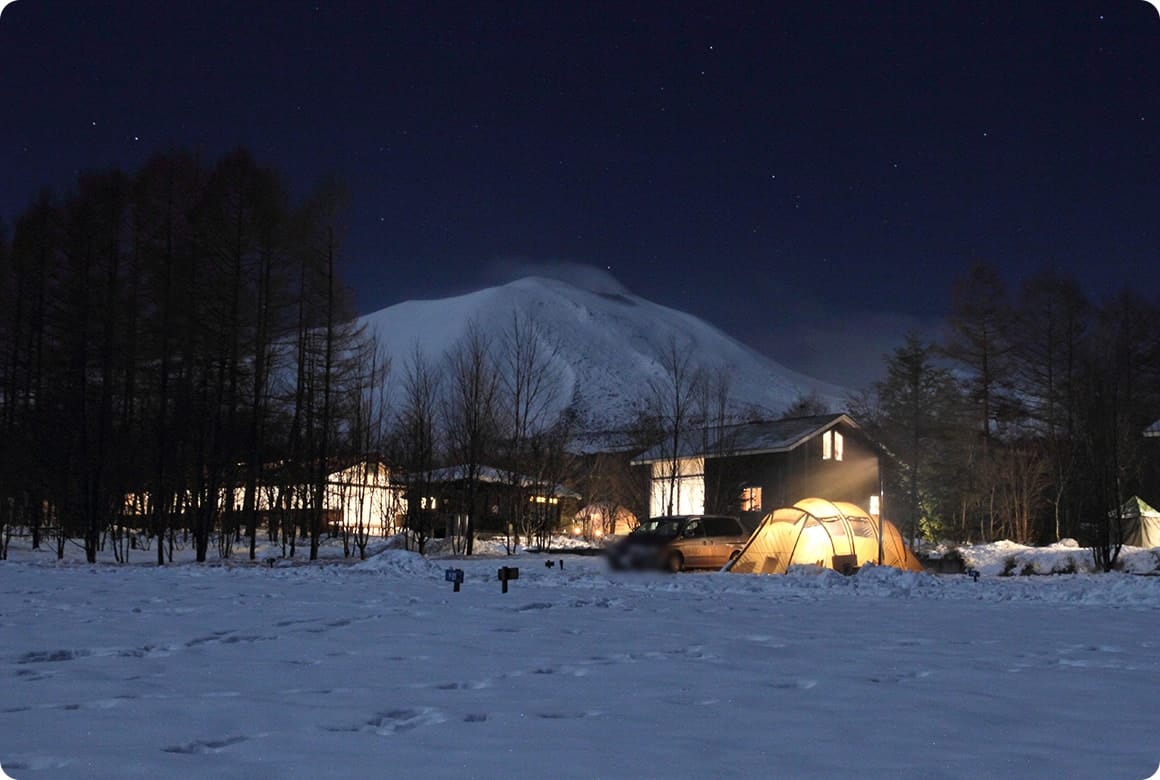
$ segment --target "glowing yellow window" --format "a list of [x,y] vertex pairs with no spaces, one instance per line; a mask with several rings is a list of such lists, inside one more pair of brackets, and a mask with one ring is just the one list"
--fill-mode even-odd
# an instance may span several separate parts
[[836,431],[832,430],[824,433],[822,439],[823,449],[822,460],[831,460],[839,461],[843,460],[844,443],[842,435]]

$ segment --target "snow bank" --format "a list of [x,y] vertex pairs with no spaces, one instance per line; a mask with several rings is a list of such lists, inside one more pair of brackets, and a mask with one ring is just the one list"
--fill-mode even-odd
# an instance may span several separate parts
[[387,549],[375,555],[350,567],[355,571],[376,573],[397,576],[442,578],[444,574],[444,567],[414,552],[397,549]]
[[[1090,548],[1081,548],[1074,540],[1066,539],[1058,543],[1043,547],[1031,547],[1005,540],[981,545],[965,546],[958,548],[967,566],[975,569],[985,576],[1072,574],[1098,572]],[[1132,547],[1123,547],[1118,562],[1119,568],[1128,573],[1137,574],[1160,573],[1160,550],[1151,550]]]

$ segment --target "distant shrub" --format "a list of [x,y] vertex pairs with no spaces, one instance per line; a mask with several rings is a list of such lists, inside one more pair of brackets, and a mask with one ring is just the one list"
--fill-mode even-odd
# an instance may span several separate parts
[[999,576],[1009,577],[1014,573],[1017,563],[1014,555],[1009,555],[1004,560],[1004,566],[1002,570],[999,574]]
[[1020,571],[1020,576],[1031,576],[1036,574],[1034,563],[1030,561],[1025,563]]
[[1053,566],[1052,571],[1053,574],[1075,574],[1077,571],[1077,565],[1073,556],[1068,556],[1065,564],[1061,566]]

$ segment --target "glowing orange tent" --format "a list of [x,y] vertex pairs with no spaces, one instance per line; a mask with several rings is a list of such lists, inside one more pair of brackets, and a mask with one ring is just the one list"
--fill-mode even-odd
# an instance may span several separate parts
[[[817,498],[807,498],[790,507],[777,509],[766,516],[738,555],[724,570],[736,573],[784,574],[790,565],[811,564],[846,572],[866,564],[877,564],[879,547],[878,536],[879,522],[855,505],[844,502],[832,502]],[[923,567],[913,553],[906,548],[898,529],[885,519],[882,523],[883,537],[883,565],[914,571],[922,571]]]

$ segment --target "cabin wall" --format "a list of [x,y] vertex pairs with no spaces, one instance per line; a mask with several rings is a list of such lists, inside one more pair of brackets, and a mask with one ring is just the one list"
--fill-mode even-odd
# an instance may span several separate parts
[[[824,459],[822,435],[815,436],[790,452],[731,456],[708,459],[705,470],[706,511],[741,515],[752,521],[779,507],[788,506],[803,498],[818,497],[833,501],[847,501],[869,511],[871,496],[879,493],[879,458],[873,449],[857,432],[836,428],[843,438],[842,459]],[[746,511],[742,504],[744,487],[761,491],[758,507]]]

